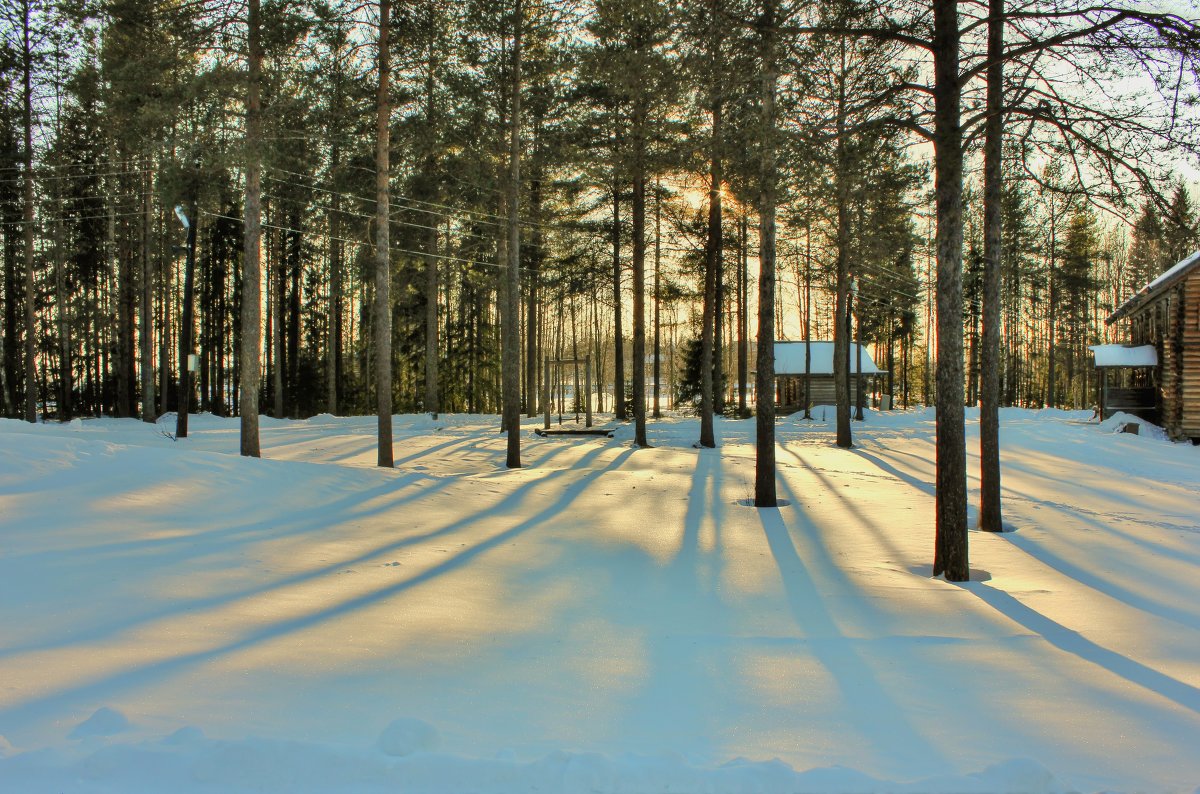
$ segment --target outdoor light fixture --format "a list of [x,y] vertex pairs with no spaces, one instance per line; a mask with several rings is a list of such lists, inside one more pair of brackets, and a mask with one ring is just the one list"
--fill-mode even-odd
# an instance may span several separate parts
[[190,229],[191,225],[182,205],[175,205],[174,211],[177,217],[185,229]]

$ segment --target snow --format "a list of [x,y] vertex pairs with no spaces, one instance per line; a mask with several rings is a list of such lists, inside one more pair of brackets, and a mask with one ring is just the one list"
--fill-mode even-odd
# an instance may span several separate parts
[[1096,368],[1113,367],[1153,367],[1158,365],[1157,351],[1153,345],[1136,346],[1127,346],[1119,344],[1102,344],[1088,347],[1094,352]]
[[[775,364],[775,373],[782,375],[803,375],[805,371],[805,341],[776,342],[774,346]],[[813,341],[808,345],[812,348],[809,373],[813,375],[833,375],[834,342],[829,341]],[[873,360],[866,346],[861,346],[862,374],[867,375],[882,373]],[[851,342],[850,347],[850,374],[858,373],[859,344]]]
[[1165,442],[1169,437],[1167,433],[1163,428],[1137,416],[1116,410],[1110,417],[1099,424],[1101,430],[1111,433],[1124,433],[1127,425],[1137,425],[1139,435],[1147,436]]
[[[931,577],[934,415],[926,410],[867,414],[849,451],[832,445],[833,409],[815,409],[813,422],[790,416],[779,422],[779,486],[790,507],[761,510],[738,505],[753,492],[753,420],[718,420],[719,449],[696,451],[697,421],[673,417],[648,427],[653,448],[633,450],[628,425],[614,438],[537,438],[526,425],[523,470],[506,471],[495,416],[396,417],[396,470],[376,469],[373,419],[321,416],[301,422],[264,419],[262,460],[239,458],[237,420],[192,416],[189,439],[171,440],[172,416],[155,426],[114,418],[38,426],[0,420],[0,791],[25,792],[876,792],[1195,791],[1200,781],[1200,510],[1200,449],[1151,436],[1106,432],[1083,412],[1002,410],[1005,534],[971,533],[972,582],[955,584]],[[978,499],[977,412],[967,411],[972,519]]]

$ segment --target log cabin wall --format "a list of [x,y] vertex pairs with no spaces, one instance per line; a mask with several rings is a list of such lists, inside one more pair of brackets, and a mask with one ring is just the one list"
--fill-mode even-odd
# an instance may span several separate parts
[[1131,318],[1131,339],[1134,344],[1151,344],[1157,348],[1160,364],[1157,374],[1162,424],[1173,439],[1200,438],[1200,269],[1147,304]]
[[1180,380],[1180,407],[1179,436],[1200,439],[1200,271],[1193,271],[1181,286],[1179,305],[1177,338],[1179,342]]
[[1160,364],[1151,377],[1158,391],[1159,411],[1162,425],[1173,439],[1200,439],[1200,261],[1181,278],[1154,295],[1142,299],[1141,305],[1134,304],[1120,314],[1130,322],[1130,341],[1136,345],[1153,345],[1157,350]]

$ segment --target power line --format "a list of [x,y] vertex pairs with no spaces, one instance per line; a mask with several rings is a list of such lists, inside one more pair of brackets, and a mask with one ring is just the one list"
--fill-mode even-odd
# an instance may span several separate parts
[[[317,209],[370,220],[376,220],[376,215],[356,211],[348,209],[336,208],[311,202],[306,202],[306,206]],[[421,224],[396,219],[397,212],[389,217],[390,224],[434,231],[442,231],[441,227]],[[483,240],[489,240],[494,239],[476,232],[459,229],[458,234],[472,237]],[[544,247],[523,239],[520,247],[540,249]],[[291,200],[286,197],[271,195],[271,197],[286,201]]]
[[[389,246],[388,250],[394,253],[402,253],[422,257],[430,257],[443,260],[460,262],[498,269],[506,267],[498,264],[444,255],[393,247]],[[262,223],[261,227],[281,231],[297,233],[328,240],[338,241],[359,246],[371,246],[369,242],[333,236],[272,224]],[[200,214],[240,222],[245,222],[243,218],[200,210]]]

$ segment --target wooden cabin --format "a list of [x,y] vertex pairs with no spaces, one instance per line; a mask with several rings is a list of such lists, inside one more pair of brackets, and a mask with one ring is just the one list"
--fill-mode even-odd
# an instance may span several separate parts
[[1149,371],[1148,386],[1153,389],[1158,422],[1172,438],[1200,441],[1200,250],[1180,262],[1142,288],[1106,319],[1108,325],[1123,321],[1128,323],[1128,339],[1132,346],[1153,346],[1158,363]]
[[[830,341],[795,342],[777,341],[774,345],[777,408],[780,413],[802,410],[807,400],[809,405],[836,405],[836,394],[833,367],[834,342]],[[870,379],[885,374],[876,365],[866,347],[850,343],[850,364],[851,388],[857,390],[855,399],[866,394]],[[806,343],[809,349],[808,395],[805,391]],[[862,372],[858,373],[858,360],[861,352]]]

